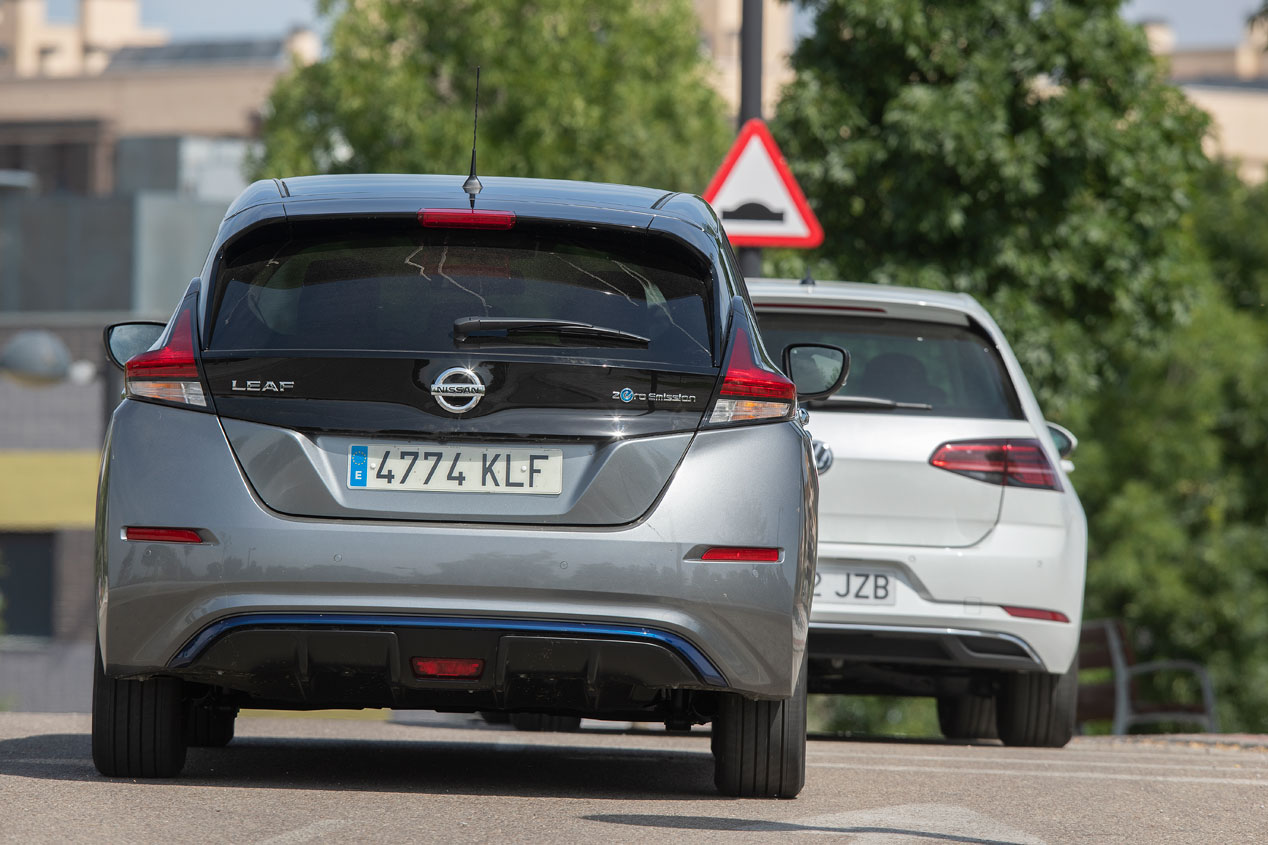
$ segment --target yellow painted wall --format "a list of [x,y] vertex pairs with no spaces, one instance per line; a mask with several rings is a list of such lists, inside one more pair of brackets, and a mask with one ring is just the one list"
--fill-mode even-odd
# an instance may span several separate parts
[[0,531],[21,531],[90,528],[94,526],[96,489],[101,455],[95,450],[51,451],[27,450],[0,450]]

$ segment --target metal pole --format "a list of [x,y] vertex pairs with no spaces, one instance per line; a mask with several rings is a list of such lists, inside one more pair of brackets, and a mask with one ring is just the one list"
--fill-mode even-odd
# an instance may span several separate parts
[[[740,56],[741,72],[739,122],[741,126],[750,119],[762,117],[763,8],[764,0],[743,0],[740,37],[741,47]],[[745,247],[739,249],[737,255],[742,273],[747,277],[761,276],[761,248]]]

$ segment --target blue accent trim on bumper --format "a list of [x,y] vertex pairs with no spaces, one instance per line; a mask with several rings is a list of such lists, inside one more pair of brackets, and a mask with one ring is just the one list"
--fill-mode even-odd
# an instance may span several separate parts
[[222,619],[207,626],[188,642],[167,665],[175,670],[191,665],[208,646],[225,633],[243,628],[288,626],[320,627],[343,626],[386,628],[396,627],[481,630],[538,633],[560,635],[588,635],[609,636],[651,641],[670,648],[684,658],[704,681],[713,686],[726,687],[727,683],[720,671],[697,647],[680,635],[652,628],[619,624],[503,618],[481,618],[322,613],[270,613],[266,614],[245,614]]

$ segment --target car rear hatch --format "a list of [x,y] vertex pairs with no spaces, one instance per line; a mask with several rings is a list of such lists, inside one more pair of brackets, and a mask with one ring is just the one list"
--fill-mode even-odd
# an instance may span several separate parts
[[209,389],[231,445],[251,485],[268,506],[282,513],[316,517],[603,525],[628,523],[645,513],[665,487],[696,431],[718,380],[716,280],[711,259],[681,241],[646,226],[608,226],[462,208],[402,215],[319,216],[261,225],[230,243],[218,261],[202,358]]
[[820,540],[825,542],[953,547],[971,546],[985,537],[998,522],[1005,486],[934,466],[930,461],[943,444],[973,442],[995,444],[1035,437],[990,335],[962,312],[922,307],[918,316],[895,316],[872,303],[864,307],[772,303],[756,304],[766,345],[774,351],[796,341],[836,344],[851,351],[852,365],[849,381],[836,396],[810,405],[810,425],[820,467]]

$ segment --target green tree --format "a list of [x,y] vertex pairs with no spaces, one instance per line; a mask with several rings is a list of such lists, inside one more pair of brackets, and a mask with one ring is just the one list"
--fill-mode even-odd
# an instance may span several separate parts
[[965,291],[977,296],[1014,335],[1026,337],[1018,353],[1046,407],[1060,413],[1114,370],[1113,351],[1128,343],[1148,343],[1186,307],[1191,280],[1182,224],[1192,184],[1205,161],[1199,146],[1206,118],[1165,81],[1140,29],[1120,19],[1117,0],[980,0],[930,3],[925,0],[812,0],[817,26],[794,53],[795,81],[785,89],[773,128],[788,160],[826,229],[826,244],[810,257],[817,275]]
[[689,0],[644,0],[638,3],[594,3],[583,0],[323,0],[319,9],[331,22],[327,56],[312,66],[294,68],[273,90],[262,129],[263,153],[252,167],[258,176],[361,172],[465,173],[469,164],[476,66],[480,65],[479,166],[482,174],[624,182],[691,191],[702,190],[733,134],[720,99],[708,84],[709,67],[700,50],[698,25]]

